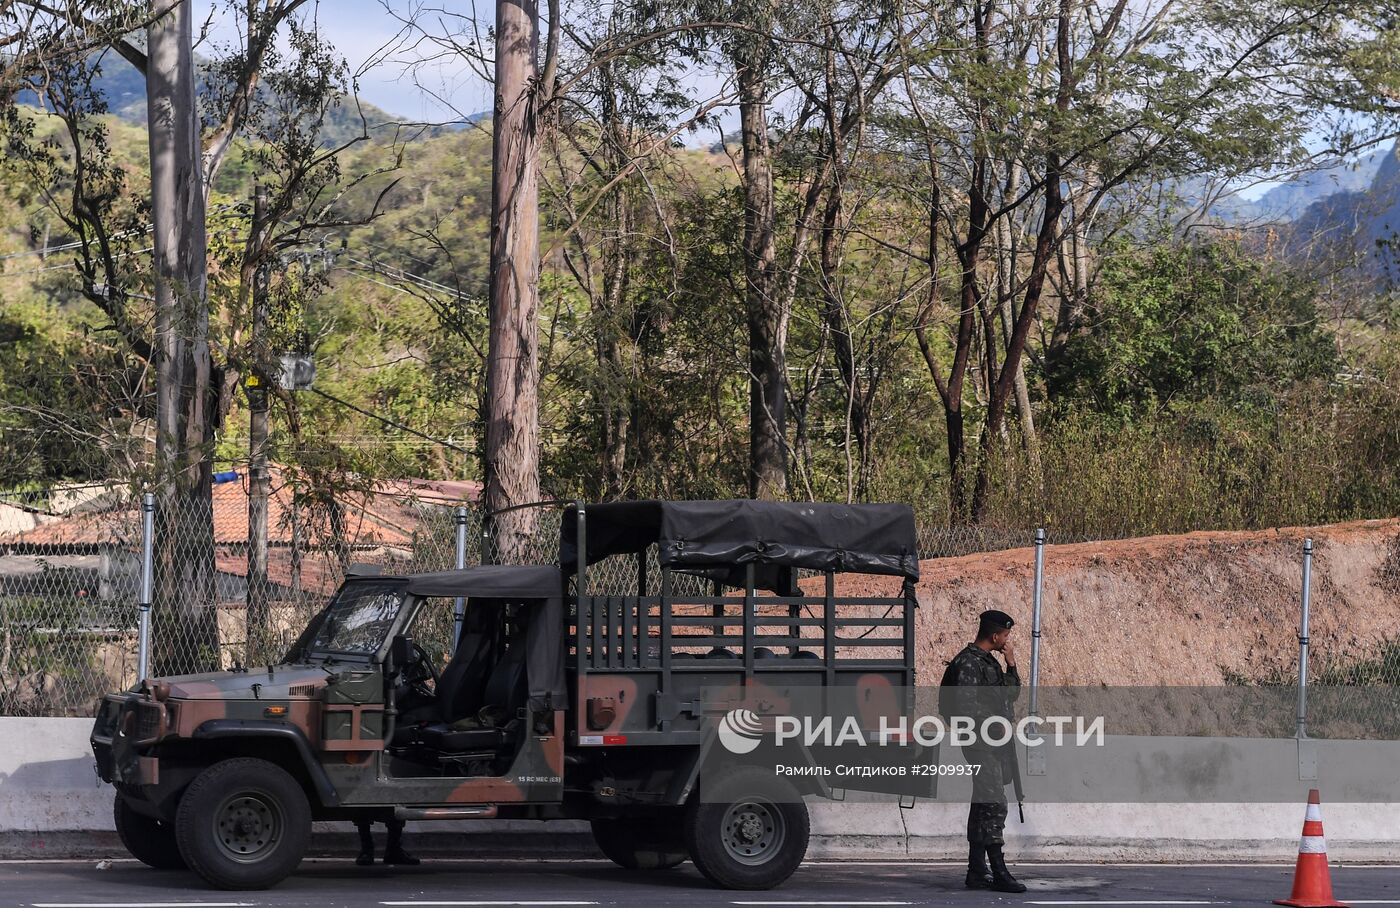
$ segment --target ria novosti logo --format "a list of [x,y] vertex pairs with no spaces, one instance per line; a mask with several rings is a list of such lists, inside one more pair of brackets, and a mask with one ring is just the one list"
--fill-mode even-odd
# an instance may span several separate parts
[[720,721],[717,733],[722,745],[733,754],[745,755],[754,751],[760,745],[763,735],[762,722],[752,710],[744,708],[737,708],[728,712]]
[[[867,730],[853,715],[843,718],[775,715],[771,718],[773,744],[780,747],[792,740],[806,746],[875,746],[918,744],[929,748],[945,740],[955,746],[984,745],[1000,747],[1015,739],[1029,748],[1048,743],[1062,746],[1072,727],[1076,745],[1104,746],[1104,719],[1101,715],[1087,721],[1084,717],[1058,716],[1027,716],[1016,722],[1002,716],[990,716],[979,724],[969,717],[952,717],[947,724],[938,716],[899,717],[892,722],[881,716],[878,731]],[[755,751],[766,736],[765,722],[753,711],[743,707],[730,710],[720,720],[716,731],[721,743],[732,754],[747,755]],[[1047,737],[1045,726],[1052,729]]]

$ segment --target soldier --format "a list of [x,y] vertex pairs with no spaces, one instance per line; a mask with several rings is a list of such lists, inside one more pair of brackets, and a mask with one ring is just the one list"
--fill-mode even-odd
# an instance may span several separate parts
[[[1025,892],[1027,887],[1016,880],[1006,867],[1003,855],[1003,833],[1008,810],[1005,786],[1013,781],[1017,772],[1014,742],[999,746],[988,745],[980,738],[984,720],[997,714],[1015,722],[1011,712],[1020,684],[1014,647],[1009,639],[1014,620],[1004,612],[991,610],[980,613],[977,639],[959,652],[949,664],[942,685],[979,689],[961,691],[953,701],[957,706],[942,708],[945,714],[972,717],[978,734],[975,743],[962,747],[965,762],[977,767],[967,826],[970,851],[965,885],[969,888],[1016,893]],[[1005,662],[1005,670],[992,653],[1001,652]],[[947,704],[946,694],[939,699]]]
[[[402,846],[402,835],[405,824],[403,820],[389,820],[385,822],[388,832],[383,864],[395,865],[416,866],[420,864],[420,860],[405,851]],[[361,845],[361,850],[355,862],[359,865],[364,866],[373,865],[375,857],[375,848],[372,833],[372,821],[359,819],[356,823]]]

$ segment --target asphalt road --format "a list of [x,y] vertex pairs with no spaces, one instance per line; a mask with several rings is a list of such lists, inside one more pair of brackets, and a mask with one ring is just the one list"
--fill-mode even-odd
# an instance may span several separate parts
[[[712,888],[692,867],[649,873],[623,871],[604,861],[433,861],[417,868],[358,868],[349,861],[307,860],[295,875],[271,891],[231,894],[207,889],[192,873],[155,871],[124,860],[99,871],[95,862],[0,862],[0,904],[36,908],[285,908],[344,906],[348,908],[492,908],[498,906],[581,908],[616,906],[714,906],[718,908],[823,908],[829,906],[888,908],[923,905],[1002,906],[1019,903],[1048,908],[1080,908],[1098,905],[1119,908],[1226,905],[1263,905],[1289,894],[1292,868],[1284,865],[1158,865],[1018,864],[1013,869],[1032,889],[1022,897],[963,890],[961,866],[945,863],[897,862],[808,862],[784,887],[768,892],[728,892]],[[1331,871],[1336,894],[1354,906],[1400,906],[1400,866],[1338,866]]]

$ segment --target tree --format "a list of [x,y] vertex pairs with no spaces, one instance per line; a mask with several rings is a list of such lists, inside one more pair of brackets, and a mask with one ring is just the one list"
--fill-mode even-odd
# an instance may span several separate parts
[[212,497],[213,435],[227,409],[224,374],[218,374],[210,351],[206,218],[207,189],[225,160],[232,139],[246,123],[278,26],[307,0],[249,0],[246,8],[248,45],[238,59],[222,114],[211,133],[203,135],[197,102],[191,7],[185,0],[155,0],[144,53],[123,38],[116,47],[146,77],[151,173],[152,264],[155,312],[153,353],[156,376],[157,562],[157,608],[171,632],[159,635],[158,671],[169,675],[211,664],[217,657],[217,634],[212,607],[215,600]]
[[[813,28],[803,17],[810,13],[820,18],[822,4],[780,6],[772,0],[739,3],[734,0],[694,0],[661,8],[642,3],[627,17],[631,29],[595,46],[594,65],[620,51],[648,52],[663,63],[656,69],[664,71],[677,60],[705,61],[716,48],[732,73],[739,118],[739,192],[742,202],[742,236],[740,244],[743,266],[741,301],[747,333],[745,366],[748,380],[748,495],[757,498],[787,498],[789,465],[787,347],[798,268],[816,231],[815,216],[830,168],[826,168],[805,188],[804,203],[782,227],[781,236],[774,170],[775,157],[804,130],[817,111],[808,104],[780,132],[771,128],[769,115],[782,48],[794,38],[783,33],[792,24],[803,37]],[[696,123],[713,104],[702,104],[686,125]],[[780,249],[782,239],[791,239],[785,250]]]
[[[486,369],[486,426],[484,455],[485,505],[493,512],[539,500],[539,427],[538,296],[539,266],[538,205],[539,93],[537,61],[539,42],[538,6],[533,0],[501,0],[496,7],[496,73],[493,124],[493,173],[491,209],[490,330]],[[521,559],[536,518],[529,508],[501,514],[493,523],[498,557],[507,562]]]
[[[92,80],[103,64],[101,55],[82,59],[28,78],[64,125],[66,148],[57,150],[12,117],[11,150],[42,190],[49,207],[76,239],[82,294],[102,311],[136,358],[149,364],[155,376],[155,447],[154,484],[160,495],[157,563],[158,670],[179,672],[206,666],[216,657],[211,479],[215,435],[231,408],[240,376],[249,367],[241,348],[253,274],[268,257],[303,240],[307,231],[364,222],[334,213],[344,193],[335,157],[365,135],[325,148],[320,138],[327,110],[339,102],[345,66],[333,62],[313,31],[293,22],[288,42],[294,62],[286,67],[274,36],[307,0],[260,0],[230,6],[243,19],[242,44],[196,73],[189,4],[163,0],[145,12],[150,24],[143,48],[124,35],[107,35],[115,50],[146,79],[151,180],[149,214],[153,243],[150,274],[141,266],[146,207],[126,168],[113,162],[106,129],[99,118],[107,109]],[[235,141],[252,124],[261,148],[246,157],[275,174],[269,216],[251,232],[242,262],[235,267],[241,283],[233,305],[210,305],[206,206],[214,183]],[[217,311],[222,357],[213,356],[210,311]],[[195,94],[202,77],[207,92],[202,106]],[[45,172],[61,177],[50,188]],[[213,125],[202,131],[202,113]],[[140,292],[149,280],[153,294]]]
[[1179,409],[1207,400],[1231,407],[1270,406],[1289,388],[1308,382],[1330,382],[1340,369],[1334,336],[1326,326],[1316,283],[1285,263],[1252,256],[1233,242],[1169,243],[1138,251],[1121,244],[1105,251],[1102,277],[1091,302],[1092,325],[1071,339],[1065,368],[1051,375],[1054,398],[1124,418],[1156,409]]
[[[1329,67],[1311,48],[1331,33],[1370,19],[1364,4],[1251,4],[1229,0],[1187,5],[1168,0],[1140,7],[1120,0],[1107,7],[1081,0],[1054,0],[1031,8],[988,0],[971,5],[914,2],[905,6],[904,31],[927,36],[904,39],[909,136],[926,161],[924,196],[929,209],[930,300],[916,326],[945,417],[953,516],[976,520],[985,510],[993,458],[1046,297],[1060,301],[1045,359],[1052,370],[1067,338],[1079,329],[1089,281],[1091,231],[1105,233],[1096,222],[1106,209],[1121,213],[1126,221],[1142,209],[1145,186],[1207,174],[1255,172],[1302,155],[1302,136],[1319,122]],[[999,256],[1009,280],[989,280],[988,246],[1005,227],[1026,237]],[[969,385],[984,407],[971,478],[965,399]],[[944,371],[930,327],[948,323],[953,362]]]
[[748,362],[750,389],[749,414],[750,447],[749,494],[755,498],[782,498],[787,496],[787,396],[786,349],[790,311],[779,297],[777,280],[776,219],[768,112],[772,44],[768,37],[776,4],[769,1],[742,5],[743,30],[729,37],[738,92],[742,162],[744,285],[744,304],[749,334]]
[[[817,149],[823,162],[808,192],[825,192],[821,211],[819,253],[815,276],[817,307],[837,365],[844,413],[845,493],[847,501],[866,499],[872,476],[874,406],[887,363],[900,340],[893,328],[903,294],[902,281],[889,288],[890,296],[857,291],[863,282],[850,280],[847,258],[851,239],[860,230],[854,223],[858,211],[873,201],[861,188],[860,170],[868,151],[869,117],[877,99],[898,72],[897,44],[891,33],[888,7],[877,5],[873,11],[852,11],[847,20],[823,22],[824,40],[807,67],[814,77],[793,79],[821,115]],[[876,296],[863,314],[859,307],[859,296]],[[859,249],[858,254],[868,262],[872,252]],[[861,337],[860,323],[866,322],[866,337]]]
[[[546,142],[546,167],[542,170],[543,211],[560,215],[565,233],[551,245],[549,260],[561,263],[587,305],[579,316],[594,337],[592,363],[570,358],[557,369],[563,388],[586,397],[590,406],[566,406],[567,422],[588,439],[594,472],[578,478],[580,492],[613,498],[629,494],[657,494],[664,455],[674,443],[673,427],[654,391],[664,363],[676,311],[685,290],[683,240],[688,227],[676,209],[688,199],[692,174],[674,145],[675,136],[706,121],[718,98],[692,99],[685,90],[686,67],[694,62],[699,46],[676,20],[656,21],[645,5],[619,4],[578,15],[568,23],[566,48],[560,54],[560,89]],[[567,286],[555,286],[549,322],[558,325],[575,305]],[[708,308],[721,300],[694,301]]]
[[[489,60],[483,26],[473,14],[442,7],[419,6],[405,14],[385,6],[403,25],[392,46],[402,48],[423,42],[464,60],[494,82],[488,292],[488,342],[485,356],[481,451],[485,507],[491,513],[496,557],[507,562],[523,559],[537,518],[533,509],[519,507],[539,501],[539,413],[540,379],[538,325],[540,268],[538,178],[541,123],[556,91],[561,27],[561,0],[549,0],[549,30],[543,67],[539,64],[540,36],[538,0],[503,0],[495,6],[494,61]],[[445,326],[460,333],[473,320],[467,310],[473,302],[460,296],[442,313]]]
[[211,466],[215,407],[208,321],[204,172],[200,144],[200,119],[196,101],[191,7],[185,0],[154,0],[155,19],[148,28],[145,60],[151,176],[152,264],[155,314],[153,356],[156,375],[157,541],[157,606],[167,628],[183,632],[157,634],[156,674],[172,674],[209,664],[216,654],[206,651],[207,643],[218,641],[213,612],[215,569],[214,564]]
[[0,0],[0,105],[13,103],[12,91],[38,74],[71,66],[129,33],[147,26],[152,15],[147,3],[136,0],[61,0],[51,3],[40,0]]
[[304,315],[308,301],[327,290],[325,247],[315,257],[303,253],[300,274],[274,267],[328,232],[369,224],[382,214],[384,201],[398,181],[388,180],[363,207],[346,205],[346,197],[367,182],[391,172],[402,162],[402,148],[392,147],[388,162],[347,178],[342,174],[341,156],[369,136],[361,114],[359,132],[334,145],[324,139],[328,117],[343,104],[346,66],[315,32],[292,19],[288,23],[289,64],[279,49],[269,49],[261,80],[267,89],[245,102],[248,143],[242,160],[255,181],[251,211],[242,205],[231,219],[242,237],[241,246],[220,248],[232,266],[218,272],[235,275],[231,287],[218,286],[214,309],[222,318],[221,340],[229,352],[218,397],[222,405],[215,421],[225,423],[243,376],[249,412],[249,526],[246,623],[247,659],[260,652],[275,659],[277,642],[269,626],[267,567],[271,403],[275,395],[283,406],[293,443],[285,448],[295,471],[307,473],[314,491],[298,500],[324,504],[335,539],[343,538],[337,495],[345,491],[344,473],[326,469],[302,452],[301,422],[294,397],[279,388],[274,351],[310,353]]

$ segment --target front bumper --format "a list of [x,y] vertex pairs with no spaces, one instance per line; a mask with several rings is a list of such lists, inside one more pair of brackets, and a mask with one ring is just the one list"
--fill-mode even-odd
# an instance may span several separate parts
[[90,739],[98,774],[106,782],[127,786],[155,785],[159,783],[158,759],[149,755],[149,750],[166,735],[170,724],[167,706],[141,694],[130,693],[109,695],[102,701]]

